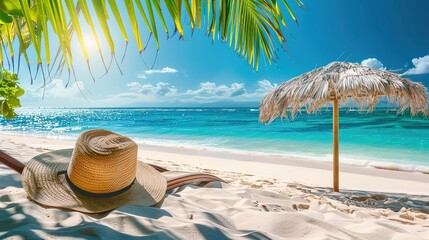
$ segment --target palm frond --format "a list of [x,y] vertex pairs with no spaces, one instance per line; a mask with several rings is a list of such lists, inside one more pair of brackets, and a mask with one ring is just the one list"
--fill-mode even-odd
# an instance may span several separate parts
[[[122,39],[128,44],[128,35],[125,25],[128,20],[137,44],[137,50],[141,53],[144,49],[142,42],[142,35],[146,32],[153,36],[157,47],[160,48],[159,34],[157,25],[161,25],[168,38],[170,31],[168,27],[169,23],[174,23],[174,32],[178,32],[181,39],[185,34],[184,26],[189,23],[192,31],[196,28],[205,30],[211,36],[212,40],[220,39],[225,42],[229,39],[229,46],[239,53],[254,69],[258,70],[261,56],[270,64],[275,60],[276,44],[286,44],[282,28],[287,26],[282,12],[288,13],[293,21],[298,22],[288,0],[163,0],[145,0],[143,5],[141,0],[124,0],[127,16],[119,11],[116,1],[110,0],[18,0],[1,0],[0,5],[0,45],[9,47],[9,55],[0,53],[0,62],[2,66],[5,59],[14,61],[15,54],[10,42],[17,37],[20,45],[19,57],[23,53],[28,66],[46,64],[50,74],[53,69],[62,69],[62,66],[52,66],[50,43],[54,42],[53,37],[58,40],[60,52],[57,56],[61,59],[53,62],[65,65],[69,72],[73,66],[73,54],[70,46],[73,33],[76,33],[82,53],[88,63],[88,68],[90,72],[89,57],[82,30],[83,24],[87,24],[91,30],[96,42],[101,59],[107,70],[99,43],[99,38],[104,38],[108,44],[112,58],[116,61],[115,54],[115,40],[110,31],[111,22],[115,22],[122,34]],[[36,54],[36,59],[28,59],[27,51],[30,43]],[[101,34],[96,32],[95,26],[96,22],[101,28]],[[297,7],[302,5],[301,0],[294,0]],[[80,13],[84,16],[85,23],[79,20]],[[109,18],[108,13],[113,13],[113,18]],[[142,18],[145,24],[139,24]],[[206,25],[201,19],[207,19]]]

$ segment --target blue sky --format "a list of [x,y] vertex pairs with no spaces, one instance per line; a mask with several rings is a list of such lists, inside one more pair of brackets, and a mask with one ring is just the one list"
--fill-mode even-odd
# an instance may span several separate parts
[[[62,106],[73,107],[158,106],[257,106],[264,95],[275,86],[293,77],[336,60],[362,63],[372,67],[383,68],[401,73],[410,73],[406,77],[412,80],[423,82],[429,88],[429,13],[429,1],[423,0],[346,0],[303,0],[305,7],[299,8],[290,0],[300,25],[295,24],[287,17],[289,28],[286,33],[288,52],[278,51],[279,59],[275,64],[266,66],[262,64],[257,73],[227,45],[219,41],[212,42],[202,30],[196,30],[191,37],[190,28],[185,29],[185,39],[180,41],[177,35],[167,40],[161,31],[161,48],[156,58],[156,47],[152,38],[146,51],[139,55],[130,31],[130,43],[121,67],[123,76],[113,64],[109,73],[102,78],[104,71],[96,51],[90,51],[91,64],[96,81],[92,81],[83,58],[79,52],[77,40],[73,42],[75,47],[74,56],[78,79],[78,84],[72,79],[66,89],[67,73],[56,79],[47,87],[44,100],[39,89],[43,82],[40,76],[31,86],[26,66],[21,66],[21,82],[27,93],[22,99],[22,106],[35,107]],[[120,62],[125,44],[113,21],[111,31],[116,38],[117,57]],[[107,44],[102,42],[105,56],[109,56]],[[127,14],[125,8],[120,5],[123,15]],[[149,34],[143,31],[143,37]],[[153,69],[148,69],[154,64]]]

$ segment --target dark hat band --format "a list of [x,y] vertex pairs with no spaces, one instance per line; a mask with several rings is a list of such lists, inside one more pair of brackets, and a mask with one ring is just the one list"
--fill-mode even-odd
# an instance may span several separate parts
[[64,174],[67,182],[72,189],[77,192],[81,194],[85,195],[89,197],[96,198],[109,198],[114,197],[123,193],[127,191],[132,187],[135,182],[136,179],[134,177],[134,180],[127,186],[123,188],[113,192],[105,193],[95,193],[89,192],[80,188],[74,184],[73,183],[70,179],[67,173],[67,170],[65,170],[57,173],[57,175],[61,175]]

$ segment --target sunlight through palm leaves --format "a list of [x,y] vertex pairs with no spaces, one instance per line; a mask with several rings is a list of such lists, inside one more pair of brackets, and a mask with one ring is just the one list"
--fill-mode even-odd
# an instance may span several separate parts
[[[168,38],[167,18],[171,19],[180,38],[185,35],[184,24],[188,24],[182,19],[189,19],[192,32],[196,28],[203,28],[202,19],[205,14],[207,21],[206,27],[207,34],[211,36],[213,41],[219,37],[225,42],[229,40],[229,46],[239,53],[254,69],[258,70],[261,54],[270,65],[275,59],[276,40],[281,45],[285,44],[285,39],[282,28],[287,26],[280,8],[286,9],[292,19],[296,22],[296,18],[286,0],[249,0],[245,1],[225,0],[169,0],[159,1],[124,0],[128,17],[139,52],[144,51],[142,36],[144,27],[154,38],[157,48],[160,48],[158,24],[160,23]],[[102,36],[107,42],[110,50],[111,58],[117,65],[114,39],[109,29],[109,12],[112,14],[127,45],[129,40],[124,21],[126,17],[119,11],[116,1],[110,0],[91,0],[91,6],[84,0],[34,0],[30,1],[22,0],[5,0],[0,2],[0,41],[3,47],[9,46],[9,56],[0,53],[0,65],[6,59],[14,64],[14,51],[11,46],[14,39],[18,38],[20,49],[19,55],[24,54],[27,65],[37,64],[37,70],[44,65],[48,70],[48,75],[54,74],[61,74],[63,67],[57,65],[65,65],[68,71],[73,71],[73,55],[71,51],[71,43],[73,32],[77,35],[81,50],[87,62],[89,71],[92,76],[89,60],[89,56],[82,29],[82,25],[88,25],[94,37],[100,57],[107,72],[107,68],[100,47],[100,33],[96,32],[95,22],[101,26]],[[52,64],[50,57],[51,51],[50,44],[55,36],[59,41],[59,49],[56,64]],[[37,56],[36,63],[27,58],[27,50],[32,45]],[[49,28],[53,30],[56,36],[48,35]],[[298,6],[302,6],[301,0],[294,0]],[[78,18],[81,12],[85,23]],[[169,11],[163,12],[163,6]],[[91,15],[93,9],[96,16]],[[140,16],[144,23],[140,23]]]
[[[114,40],[110,30],[109,19],[111,12],[120,30],[126,45],[121,63],[124,59],[129,40],[124,21],[126,17],[121,14],[115,0],[91,0],[91,5],[85,0],[2,0],[0,4],[0,44],[4,48],[0,50],[0,70],[5,69],[5,63],[15,71],[15,51],[13,47],[14,40],[18,38],[19,48],[17,70],[19,72],[21,54],[25,57],[32,84],[40,70],[43,78],[43,88],[52,81],[53,77],[61,75],[65,67],[68,73],[67,87],[72,76],[77,80],[74,65],[74,56],[71,45],[73,34],[76,34],[83,55],[87,63],[88,71],[95,82],[91,69],[88,41],[82,30],[86,24],[90,29],[93,41],[107,74],[113,61],[123,74],[116,57],[116,52]],[[276,60],[276,39],[281,46],[286,43],[282,28],[287,26],[281,11],[282,7],[286,9],[293,20],[297,22],[296,18],[286,0],[248,0],[244,1],[230,0],[163,0],[145,0],[142,4],[142,0],[124,0],[129,21],[136,43],[138,52],[142,53],[146,48],[143,44],[142,38],[143,28],[149,32],[149,40],[152,35],[159,50],[160,44],[157,24],[161,24],[168,38],[170,34],[167,25],[168,17],[174,24],[174,33],[179,33],[179,38],[183,38],[185,34],[183,18],[189,20],[192,32],[196,28],[203,29],[202,22],[203,16],[207,16],[206,31],[213,41],[220,37],[225,43],[229,40],[229,45],[245,59],[254,69],[258,70],[261,55],[270,64]],[[110,51],[110,62],[107,66],[100,45],[100,37],[107,41]],[[59,46],[54,57],[51,62],[51,44],[57,40]],[[32,45],[36,55],[36,61],[30,59],[27,52]],[[96,23],[101,27],[102,35],[96,31]],[[298,7],[304,4],[299,0],[294,0]],[[31,72],[35,63],[36,68],[35,75]],[[163,7],[168,8],[166,12],[161,11]],[[82,13],[84,22],[78,17]],[[140,23],[139,13],[144,25]],[[90,13],[95,12],[95,17]]]

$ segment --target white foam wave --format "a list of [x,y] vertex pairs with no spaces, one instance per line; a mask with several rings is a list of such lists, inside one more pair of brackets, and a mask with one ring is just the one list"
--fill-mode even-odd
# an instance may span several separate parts
[[58,127],[60,128],[55,128],[51,129],[50,133],[64,133],[73,131],[77,131],[82,130],[82,127]]
[[[332,154],[320,154],[299,152],[295,152],[280,150],[271,150],[267,151],[259,150],[254,150],[255,148],[249,147],[246,149],[240,149],[228,147],[220,144],[225,140],[213,138],[201,140],[202,139],[167,139],[151,137],[147,138],[132,138],[138,143],[158,146],[177,147],[218,152],[227,152],[241,154],[248,154],[265,156],[286,157],[290,157],[315,161],[332,162]],[[393,159],[389,159],[375,158],[373,157],[342,154],[340,157],[341,164],[346,164],[355,166],[380,168],[385,169],[401,171],[429,173],[429,165],[419,164],[409,164]],[[48,132],[36,132],[26,133],[14,131],[1,131],[1,134],[41,137],[53,139],[76,139],[79,134],[69,132],[72,131],[78,131],[82,129],[79,127],[70,127],[66,128],[58,128],[54,131]]]
[[[286,157],[290,157],[315,161],[330,162],[332,161],[332,154],[317,154],[313,153],[277,151],[273,152],[267,152],[251,150],[235,149],[223,146],[219,146],[219,141],[212,139],[208,141],[194,140],[181,140],[151,139],[138,139],[133,139],[138,143],[158,146],[175,147],[185,148],[199,150],[205,150],[217,152],[226,152],[240,154],[248,154],[264,156]],[[419,165],[403,163],[399,163],[393,159],[379,159],[362,156],[357,157],[352,155],[341,155],[340,160],[341,164],[346,164],[355,166],[380,168],[384,169],[401,171],[429,173],[429,165]]]
[[146,109],[141,109],[142,111],[151,112],[198,112],[209,111],[210,109],[185,108],[150,108]]

